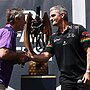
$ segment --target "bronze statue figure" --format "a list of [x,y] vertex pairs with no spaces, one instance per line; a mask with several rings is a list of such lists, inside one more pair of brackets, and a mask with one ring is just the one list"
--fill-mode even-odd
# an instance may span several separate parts
[[[34,52],[33,52],[33,48],[36,47],[36,51],[41,52],[40,50],[43,50],[48,42],[49,38],[52,33],[52,31],[50,23],[47,12],[45,12],[43,18],[40,18],[39,15],[36,15],[35,19],[32,18],[32,14],[30,13],[28,14],[25,27],[24,32],[24,44],[27,50],[27,52],[30,56],[31,52],[36,53]],[[29,75],[47,75],[48,73],[48,62],[45,63],[45,62],[40,63],[32,61],[30,61],[29,68],[28,73],[29,71]]]

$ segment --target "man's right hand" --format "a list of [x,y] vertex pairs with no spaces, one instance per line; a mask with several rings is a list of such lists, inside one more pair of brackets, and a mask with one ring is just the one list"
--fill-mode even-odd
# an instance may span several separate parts
[[30,61],[30,60],[26,52],[22,52],[18,53],[18,58],[19,56],[18,63],[23,65],[27,62]]

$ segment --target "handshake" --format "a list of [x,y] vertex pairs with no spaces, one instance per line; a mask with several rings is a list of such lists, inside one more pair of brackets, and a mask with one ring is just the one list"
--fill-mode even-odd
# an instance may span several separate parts
[[19,52],[21,53],[17,53],[18,59],[17,58],[17,63],[21,65],[22,68],[24,66],[26,62],[30,61],[30,59],[27,53],[28,52]]

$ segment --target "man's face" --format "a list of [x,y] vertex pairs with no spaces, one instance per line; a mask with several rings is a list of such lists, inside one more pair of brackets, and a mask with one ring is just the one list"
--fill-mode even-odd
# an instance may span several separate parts
[[62,16],[59,12],[59,10],[54,9],[50,11],[50,19],[52,22],[53,26],[59,26],[62,20]]
[[22,18],[18,19],[16,19],[16,27],[17,31],[22,31],[24,28],[25,22],[26,24],[25,20],[25,16],[23,14]]

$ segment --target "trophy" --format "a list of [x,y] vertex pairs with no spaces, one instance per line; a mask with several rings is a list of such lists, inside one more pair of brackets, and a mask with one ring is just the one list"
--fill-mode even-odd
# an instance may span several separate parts
[[[24,44],[26,48],[28,54],[30,55],[31,53],[32,52],[36,54],[36,52],[40,52],[39,53],[43,50],[44,50],[44,49],[47,44],[51,34],[52,34],[52,31],[50,23],[47,12],[44,12],[44,14],[42,18],[40,18],[40,7],[37,7],[37,10],[35,19],[32,18],[32,14],[30,13],[28,14],[25,27],[24,34]],[[29,64],[29,67],[28,71],[29,75],[47,75],[48,73],[48,62],[35,62],[31,60]],[[34,52],[33,48],[36,48]]]

